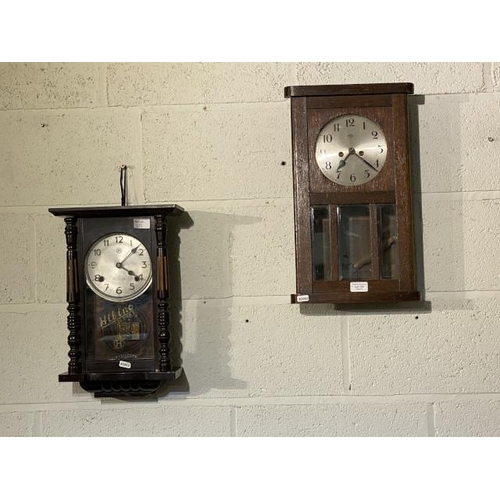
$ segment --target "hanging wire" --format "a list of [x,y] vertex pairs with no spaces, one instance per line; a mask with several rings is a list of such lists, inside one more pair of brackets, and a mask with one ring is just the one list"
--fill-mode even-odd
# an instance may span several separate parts
[[121,166],[120,174],[120,178],[121,198],[121,206],[125,206],[126,205],[127,197],[127,178],[126,174],[127,168],[126,164]]

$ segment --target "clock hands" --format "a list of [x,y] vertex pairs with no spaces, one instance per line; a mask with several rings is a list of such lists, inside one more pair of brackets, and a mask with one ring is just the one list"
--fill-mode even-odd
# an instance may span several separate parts
[[346,161],[351,155],[355,155],[357,157],[362,161],[368,166],[375,171],[378,172],[378,170],[371,164],[366,160],[363,157],[363,151],[359,151],[359,155],[352,146],[351,148],[350,146],[348,154],[341,160],[340,160],[337,172],[341,169],[346,165]]
[[117,262],[116,265],[117,268],[122,269],[127,272],[130,276],[134,276],[135,280],[135,281],[139,281],[140,279],[141,278],[132,271],[124,267],[123,265],[130,257],[136,253],[141,245],[142,244],[139,244],[131,250],[127,256],[120,262]]

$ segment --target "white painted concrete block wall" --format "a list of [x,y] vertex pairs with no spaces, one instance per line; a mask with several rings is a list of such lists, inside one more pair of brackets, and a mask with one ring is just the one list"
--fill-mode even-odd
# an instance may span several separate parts
[[[0,435],[35,436],[119,435],[156,436],[413,436],[500,435],[500,91],[500,69],[496,63],[119,64],[2,64],[0,71]],[[328,305],[289,305],[289,294],[295,290],[289,102],[282,97],[284,85],[411,81],[424,100],[418,105],[420,182],[415,188],[421,204],[426,308],[399,307],[394,311],[340,311]],[[47,213],[48,206],[119,204],[118,172],[120,164],[130,165],[130,202],[134,204],[175,202],[186,208],[194,224],[180,233],[182,358],[190,387],[153,402],[100,401],[73,385],[58,383],[57,376],[67,365],[63,222]]]

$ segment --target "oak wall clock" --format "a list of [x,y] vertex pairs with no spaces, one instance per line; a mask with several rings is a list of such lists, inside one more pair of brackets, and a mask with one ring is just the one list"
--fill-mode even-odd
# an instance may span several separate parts
[[407,96],[413,93],[413,83],[395,83],[389,84],[329,85],[319,86],[293,86],[285,88],[285,96],[291,100],[296,262],[296,294],[292,294],[292,302],[343,303],[389,303],[420,300],[420,293],[416,290]]
[[149,396],[157,391],[166,381],[178,378],[183,368],[173,366],[169,345],[170,340],[168,304],[170,288],[168,273],[167,236],[167,222],[170,217],[182,215],[183,209],[176,205],[134,206],[80,208],[52,208],[48,210],[54,215],[64,217],[67,248],[66,256],[69,347],[68,371],[59,376],[59,382],[77,382],[97,397]]

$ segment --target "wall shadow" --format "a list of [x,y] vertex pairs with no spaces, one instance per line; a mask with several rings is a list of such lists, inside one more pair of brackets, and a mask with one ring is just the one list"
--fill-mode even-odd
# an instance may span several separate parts
[[[465,291],[464,220],[464,197],[456,195],[464,191],[463,166],[461,144],[461,129],[460,106],[464,98],[441,99],[434,97],[430,99],[423,95],[409,96],[411,143],[411,157],[413,168],[413,179],[415,247],[417,262],[417,281],[422,294],[429,292]],[[425,268],[425,255],[430,261]]]
[[[231,247],[234,229],[239,226],[259,223],[262,218],[223,213],[205,212],[190,212],[194,219],[178,221],[183,224],[179,229],[191,229],[180,238],[180,231],[176,231],[176,241],[171,241],[174,247],[170,250],[171,278],[178,285],[172,292],[170,306],[171,332],[172,336],[171,347],[173,359],[184,367],[183,374],[178,380],[168,384],[161,396],[169,394],[175,397],[196,396],[215,390],[241,390],[247,386],[246,382],[235,378],[231,374],[231,352],[232,346],[230,337],[234,326],[231,321],[233,305],[233,277],[231,269]],[[181,268],[186,266],[191,263],[189,271],[181,282]]]
[[[420,291],[422,300],[425,304],[425,283],[424,260],[423,231],[422,192],[420,145],[419,106],[425,105],[425,95],[412,95],[408,97],[409,119],[410,147],[410,159],[412,178],[412,194],[414,238],[414,246],[416,269],[416,277],[417,289]],[[431,308],[429,303],[429,310]]]

